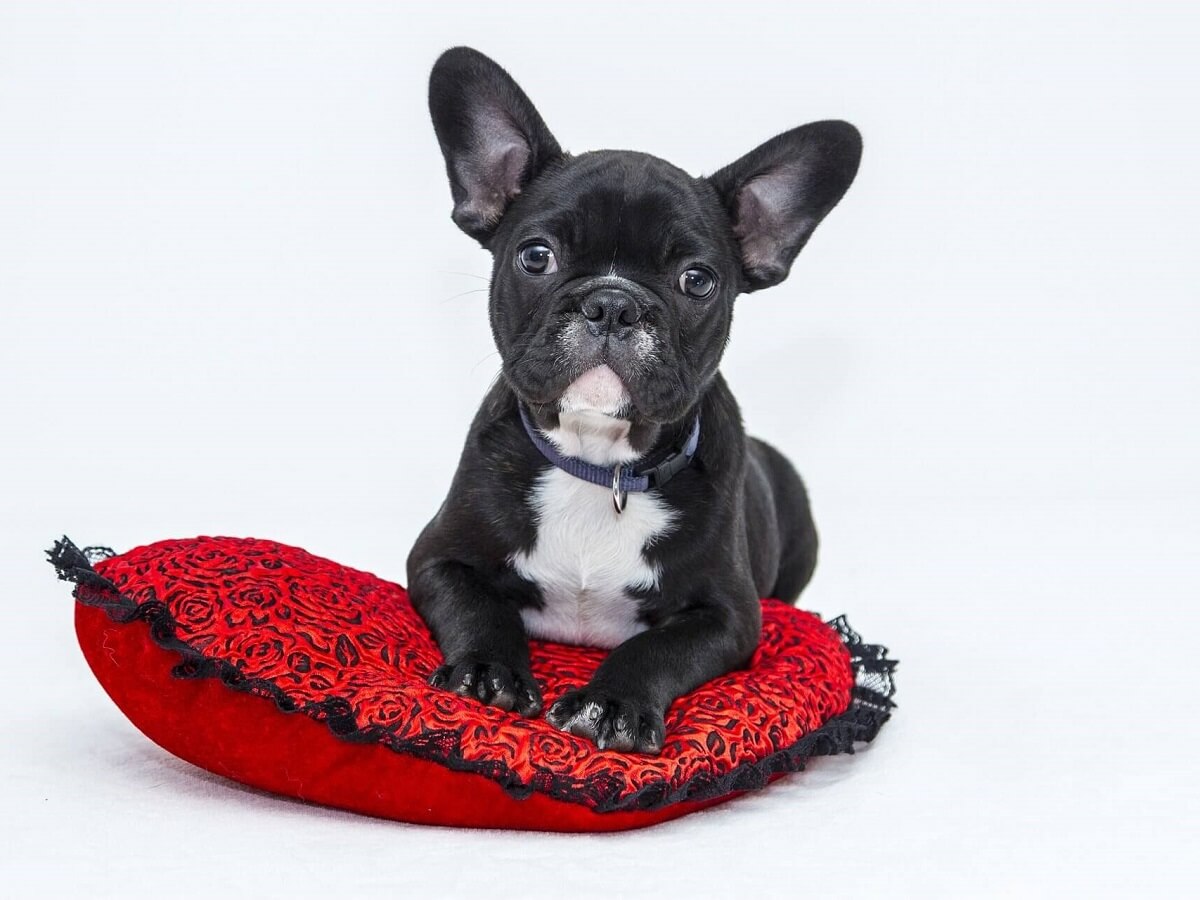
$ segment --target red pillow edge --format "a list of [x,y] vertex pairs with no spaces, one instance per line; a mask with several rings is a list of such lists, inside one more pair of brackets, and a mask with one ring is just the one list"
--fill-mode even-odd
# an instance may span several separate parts
[[[147,621],[150,642],[123,606],[103,599],[111,584],[92,569],[86,555],[64,538],[49,554],[61,577],[76,583],[76,632],[85,657],[106,692],[140,731],[165,750],[208,771],[269,792],[379,817],[423,824],[572,832],[615,831],[652,825],[721,803],[748,791],[736,788],[718,796],[679,800],[656,808],[599,811],[537,792],[517,798],[488,777],[332,732],[327,723],[302,715],[271,715],[261,703],[268,698],[217,678],[179,678],[180,652],[168,647],[175,635],[158,633],[164,623]],[[803,747],[787,748],[763,763],[757,788],[802,767],[810,756],[854,751],[854,744],[871,740],[890,716],[894,661],[887,659],[885,648],[867,644],[840,618],[829,623],[846,644],[857,683],[849,710],[802,738]]]

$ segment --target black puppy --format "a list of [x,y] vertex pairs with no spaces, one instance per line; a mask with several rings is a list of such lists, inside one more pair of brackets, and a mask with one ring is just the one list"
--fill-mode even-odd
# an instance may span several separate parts
[[588,685],[559,699],[545,714],[552,725],[612,749],[657,753],[664,744],[664,713],[673,700],[702,683],[748,663],[760,634],[760,595],[794,601],[814,572],[817,539],[802,481],[781,454],[744,433],[738,406],[717,369],[729,335],[735,296],[779,283],[819,222],[836,205],[857,173],[862,143],[855,127],[840,121],[816,122],[779,135],[710,177],[697,179],[653,155],[605,150],[573,156],[563,151],[525,94],[504,70],[474,49],[447,50],[432,70],[429,96],[433,123],[447,165],[457,225],[494,254],[488,313],[504,371],[475,416],[449,495],[407,560],[411,599],[432,630],[447,660],[430,683],[524,715],[538,714],[543,700],[529,668],[528,637],[613,648]]

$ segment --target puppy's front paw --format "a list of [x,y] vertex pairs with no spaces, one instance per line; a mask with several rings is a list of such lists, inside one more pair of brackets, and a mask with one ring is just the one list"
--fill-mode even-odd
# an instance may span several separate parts
[[656,754],[662,750],[665,730],[663,714],[641,702],[617,696],[601,689],[586,686],[580,690],[568,692],[550,707],[545,717],[554,726],[563,731],[592,740],[601,749]]
[[483,662],[471,657],[457,662],[445,664],[437,669],[428,681],[432,686],[470,697],[504,710],[514,710],[524,716],[533,716],[542,710],[542,697],[539,687],[529,671],[515,669],[501,663]]

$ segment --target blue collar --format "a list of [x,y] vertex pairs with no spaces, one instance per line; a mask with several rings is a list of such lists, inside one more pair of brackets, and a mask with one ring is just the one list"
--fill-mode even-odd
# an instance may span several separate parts
[[697,450],[700,433],[700,418],[698,413],[684,445],[674,450],[656,465],[643,470],[634,470],[631,466],[619,465],[609,468],[589,463],[581,459],[564,455],[535,427],[522,404],[517,403],[524,428],[532,443],[550,463],[573,476],[599,486],[612,488],[615,508],[619,514],[625,507],[625,495],[629,492],[640,493],[659,488],[690,464]]

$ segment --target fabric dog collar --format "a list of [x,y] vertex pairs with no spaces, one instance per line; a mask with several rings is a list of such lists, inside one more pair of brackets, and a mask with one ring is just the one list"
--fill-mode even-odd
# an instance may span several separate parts
[[698,413],[684,445],[673,451],[657,464],[642,471],[634,471],[628,466],[618,464],[611,469],[590,463],[578,458],[563,455],[532,423],[523,404],[518,404],[520,416],[527,435],[535,446],[550,463],[573,476],[599,486],[612,488],[614,507],[619,514],[624,510],[628,492],[641,493],[660,487],[689,465],[697,450],[700,432],[700,418]]

